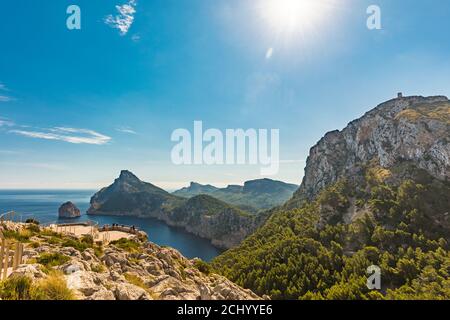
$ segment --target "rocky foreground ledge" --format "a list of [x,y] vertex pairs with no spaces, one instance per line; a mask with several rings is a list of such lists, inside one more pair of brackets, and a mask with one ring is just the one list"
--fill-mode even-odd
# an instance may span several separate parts
[[[8,222],[0,225],[0,231],[6,238],[19,240],[26,245],[23,254],[23,264],[9,275],[8,279],[0,284],[0,297],[4,299],[19,298],[33,298],[33,292],[39,291],[34,297],[46,299],[115,300],[254,300],[260,298],[252,292],[242,288],[221,276],[211,273],[207,264],[197,259],[189,260],[174,249],[161,247],[141,238],[123,239],[104,246],[96,244],[87,236],[80,238],[55,233],[33,224],[21,224]],[[28,278],[30,285],[40,289],[30,289],[30,295],[26,292],[14,293],[14,283]],[[50,286],[55,286],[63,294],[57,294]]]

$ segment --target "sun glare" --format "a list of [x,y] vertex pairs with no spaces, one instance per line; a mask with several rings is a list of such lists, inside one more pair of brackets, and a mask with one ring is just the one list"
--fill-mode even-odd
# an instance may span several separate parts
[[321,20],[325,18],[330,0],[262,0],[261,11],[264,19],[272,31],[278,34],[289,35],[293,33],[304,33],[308,32],[313,28],[317,27]]

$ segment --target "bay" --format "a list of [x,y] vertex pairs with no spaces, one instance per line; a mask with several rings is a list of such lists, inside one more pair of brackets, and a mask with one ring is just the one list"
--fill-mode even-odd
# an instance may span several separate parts
[[[42,223],[59,222],[57,223],[70,222],[81,222],[89,220],[97,221],[100,225],[116,223],[126,225],[133,225],[144,231],[148,234],[150,241],[162,246],[167,246],[172,247],[178,250],[185,256],[189,258],[198,257],[205,261],[209,261],[221,253],[221,250],[213,246],[210,241],[191,234],[180,228],[170,227],[163,222],[152,218],[145,218],[106,216],[89,216],[85,213],[89,207],[90,197],[96,192],[93,190],[0,190],[0,214],[9,211],[14,211],[18,214],[16,220],[24,221],[28,218],[34,218]],[[80,218],[67,220],[62,219],[58,219],[58,209],[61,204],[68,201],[73,201],[83,214]]]

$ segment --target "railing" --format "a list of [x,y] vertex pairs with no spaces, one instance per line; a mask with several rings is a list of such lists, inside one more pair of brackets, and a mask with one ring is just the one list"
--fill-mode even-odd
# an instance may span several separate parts
[[9,211],[0,215],[0,223],[7,222],[24,222],[27,220],[36,220],[35,216],[33,215],[24,215],[15,211]]
[[137,234],[140,232],[139,229],[133,226],[117,225],[112,226],[110,225],[106,225],[99,229],[100,232],[114,231],[118,231],[122,232],[136,235]]
[[76,227],[91,227],[91,231],[88,233],[91,235],[95,238],[95,235],[98,231],[98,222],[91,220],[86,220],[88,221],[73,223],[59,223],[56,221],[44,224],[43,227],[48,228],[58,233],[69,234],[76,234]]
[[140,230],[133,226],[120,225],[116,224],[112,225],[105,225],[100,228],[98,222],[91,220],[87,220],[89,221],[74,223],[68,223],[58,224],[58,222],[52,222],[44,224],[43,226],[55,232],[63,234],[70,234],[78,236],[84,235],[77,232],[77,227],[91,227],[89,233],[84,234],[89,234],[93,237],[94,241],[99,241],[105,243],[110,242],[111,238],[110,232],[117,231],[134,235],[140,235]]
[[0,223],[6,222],[9,221],[13,221],[15,216],[17,215],[16,212],[12,211],[11,211],[0,215]]
[[15,241],[11,241],[4,238],[0,230],[0,281],[5,280],[8,276],[8,270],[15,271],[22,262],[23,254],[23,244],[19,242]]

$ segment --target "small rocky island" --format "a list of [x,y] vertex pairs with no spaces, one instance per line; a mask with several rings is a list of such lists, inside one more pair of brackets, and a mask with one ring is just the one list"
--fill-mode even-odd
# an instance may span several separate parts
[[81,216],[80,210],[76,207],[76,205],[69,201],[61,205],[58,211],[59,215],[59,218],[71,218],[69,219],[77,218]]

